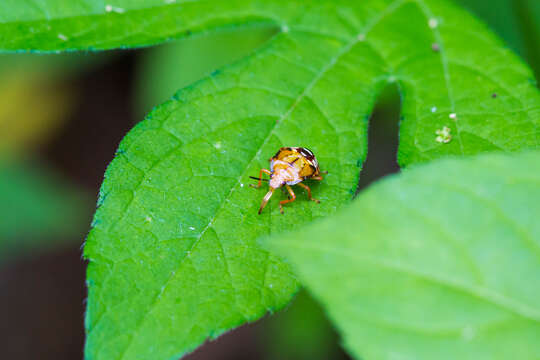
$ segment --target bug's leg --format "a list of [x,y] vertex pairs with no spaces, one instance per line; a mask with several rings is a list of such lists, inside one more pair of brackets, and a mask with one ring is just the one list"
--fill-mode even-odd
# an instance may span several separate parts
[[308,199],[317,203],[319,203],[321,202],[317,199],[312,198],[311,190],[307,185],[300,183],[296,184],[302,187],[307,190],[308,195]]
[[290,198],[291,200],[291,197],[286,188],[287,187],[281,187],[281,189],[284,195],[285,194],[289,200]]
[[273,193],[274,189],[275,188],[270,188],[270,189],[264,197],[263,199],[259,210],[258,213],[260,215],[263,209],[264,208],[271,197]]
[[280,201],[279,206],[280,204],[280,211],[283,215],[284,212],[283,209],[283,205],[287,203],[289,203],[295,201],[296,197],[292,189],[289,185],[286,185],[286,187],[291,197],[291,199],[285,200]]
[[[316,176],[310,178],[312,179],[317,180],[319,181],[322,181],[323,179],[324,178],[320,175]],[[328,171],[324,171],[320,172],[320,174],[327,175],[328,173]]]
[[255,188],[259,188],[261,187],[262,177],[263,172],[271,176],[271,172],[269,170],[265,169],[261,169],[259,174],[258,183],[257,185],[251,184],[250,185],[250,186]]

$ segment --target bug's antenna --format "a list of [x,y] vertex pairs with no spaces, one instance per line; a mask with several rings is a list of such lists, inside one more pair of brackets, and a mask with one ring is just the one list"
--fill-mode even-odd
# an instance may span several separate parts
[[264,181],[268,182],[269,181],[268,179],[253,177],[255,176],[249,176],[249,178],[256,180]]
[[258,213],[260,215],[263,209],[264,208],[271,197],[273,193],[274,189],[275,188],[270,188],[270,189],[264,197],[263,199],[259,210]]

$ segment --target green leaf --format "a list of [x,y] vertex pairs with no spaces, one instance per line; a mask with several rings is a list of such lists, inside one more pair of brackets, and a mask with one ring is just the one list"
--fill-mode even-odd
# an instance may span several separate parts
[[284,256],[297,268],[301,280],[324,306],[343,336],[345,346],[357,359],[537,359],[540,355],[540,345],[537,340],[540,332],[540,224],[537,217],[540,212],[540,152],[532,152],[518,155],[491,154],[469,159],[447,159],[414,168],[380,182],[359,195],[352,206],[336,216],[289,235],[271,238],[269,247]]
[[[282,30],[255,53],[179,92],[174,99],[157,108],[127,135],[106,174],[93,227],[84,250],[89,261],[86,357],[93,359],[168,359],[184,354],[211,337],[284,306],[298,287],[288,267],[255,244],[258,236],[282,232],[331,213],[351,199],[366,152],[367,118],[380,91],[390,81],[398,81],[403,98],[404,120],[401,126],[400,163],[404,165],[452,154],[471,154],[492,149],[513,150],[538,147],[539,97],[530,71],[489,32],[463,11],[443,1],[421,0],[326,1],[193,1],[166,5],[151,1],[115,2],[114,7],[79,1],[64,4],[48,0],[34,12],[27,2],[5,2],[0,21],[0,48],[6,51],[52,51],[144,46],[183,36],[241,26],[272,25]],[[319,206],[305,200],[304,193],[280,215],[276,206],[280,193],[260,217],[256,214],[263,192],[245,186],[281,145],[310,147],[329,174],[321,184],[314,184],[314,196],[323,200]],[[444,142],[438,142],[436,132],[444,131]]]
[[[526,78],[531,74],[509,53],[482,44],[483,55],[468,48],[470,40],[455,42],[453,26],[447,29],[455,56],[463,51],[471,59],[482,56],[494,60],[471,70],[460,65],[448,71],[447,53],[432,53],[431,44],[437,36],[429,27],[425,8],[414,3],[396,2],[389,6],[383,2],[373,2],[355,9],[325,5],[299,6],[284,31],[253,55],[179,92],[175,99],[158,108],[126,137],[106,174],[99,209],[84,252],[90,262],[88,270],[89,295],[87,318],[88,339],[86,349],[88,359],[166,358],[182,355],[211,337],[286,305],[298,285],[287,267],[256,245],[256,237],[284,231],[333,212],[351,198],[366,148],[366,120],[377,94],[391,76],[401,79],[406,115],[402,149],[404,163],[433,158],[450,153],[472,153],[492,148],[491,143],[508,150],[537,145],[534,129],[538,94]],[[244,187],[281,145],[303,145],[312,148],[330,174],[320,185],[314,185],[314,195],[322,200],[320,207],[301,198],[286,209],[286,216],[280,216],[276,204],[279,193],[261,217],[256,214],[263,192]],[[436,143],[436,129],[452,125],[456,139],[447,144]],[[475,70],[494,80],[472,87],[465,81]],[[448,116],[459,108],[459,122],[467,131],[460,139]],[[494,62],[512,64],[510,73],[491,75]],[[400,35],[404,19],[414,19],[411,34]],[[497,129],[503,120],[515,137],[503,136]],[[505,113],[504,118],[484,111],[488,105]],[[464,15],[452,7],[450,19],[463,21]],[[481,41],[493,45],[489,34],[479,29]],[[477,124],[481,112],[492,118]],[[518,100],[506,88],[522,94]],[[491,99],[492,89],[500,94],[497,99]],[[469,101],[470,94],[477,94],[477,101]],[[432,104],[439,106],[435,115],[431,111]],[[413,110],[424,110],[421,118]]]
[[[340,86],[357,70],[333,65],[341,53],[351,59],[355,56],[339,41],[299,33],[295,35],[283,34],[253,58],[241,62],[179,93],[176,99],[155,110],[147,120],[136,126],[120,145],[119,153],[107,171],[94,223],[85,248],[85,255],[91,260],[88,269],[89,288],[87,357],[95,359],[147,358],[164,359],[176,357],[200,344],[209,336],[214,337],[247,321],[252,321],[287,304],[298,287],[288,268],[256,245],[255,239],[260,236],[289,229],[332,212],[351,198],[358,178],[359,165],[365,156],[365,122],[372,102],[362,103],[357,99],[369,90],[374,98],[380,83],[359,81],[349,87]],[[323,201],[318,205],[304,199],[287,208],[285,217],[280,214],[276,203],[282,195],[278,193],[261,216],[256,213],[265,190],[258,191],[248,187],[250,175],[258,175],[259,168],[268,166],[267,160],[283,144],[305,145],[313,149],[321,162],[332,173],[320,184],[313,184],[314,195]],[[310,63],[305,65],[287,60],[293,56],[310,57]],[[365,77],[378,71],[378,64],[364,67]],[[340,98],[339,102],[324,104],[327,98]]]
[[36,253],[41,250],[60,245],[69,237],[78,237],[83,233],[87,222],[89,199],[78,190],[71,186],[50,171],[31,163],[19,161],[0,161],[0,199],[2,199],[2,210],[0,210],[0,263],[15,255],[25,253]]
[[279,5],[272,2],[268,4],[251,1],[236,0],[232,1],[150,0],[116,0],[110,1],[76,0],[67,2],[63,0],[43,0],[38,4],[31,0],[7,0],[0,3],[0,51],[9,52],[31,51],[48,52],[79,50],[98,50],[146,46],[177,39],[211,29],[229,29],[237,26],[258,27],[262,25],[276,24],[274,20],[280,18],[275,12],[285,9],[291,9],[289,16],[295,16],[297,4]]

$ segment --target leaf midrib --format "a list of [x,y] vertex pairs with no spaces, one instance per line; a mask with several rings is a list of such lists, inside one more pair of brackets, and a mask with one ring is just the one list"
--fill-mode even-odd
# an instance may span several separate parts
[[[431,29],[436,41],[440,48],[439,52],[447,93],[450,104],[451,112],[455,114],[456,110],[455,100],[451,83],[451,79],[446,52],[445,45],[439,30],[439,25],[438,25]],[[432,19],[437,19],[432,12],[428,5],[422,0],[412,0],[418,7],[426,19],[426,25]],[[456,135],[460,148],[461,155],[465,155],[461,135],[461,130],[459,124],[459,118],[456,118],[454,122],[456,129]]]

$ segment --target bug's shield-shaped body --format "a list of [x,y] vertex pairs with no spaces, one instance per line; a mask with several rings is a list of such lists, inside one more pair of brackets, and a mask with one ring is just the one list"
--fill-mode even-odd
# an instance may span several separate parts
[[291,185],[297,184],[307,178],[319,175],[320,172],[318,163],[313,153],[308,149],[301,147],[283,147],[277,152],[275,156],[270,159],[270,170],[272,174],[272,177],[270,181],[270,187],[277,188],[284,184]]
[[[275,156],[270,159],[270,171],[262,169],[259,179],[263,172],[270,174],[270,179],[269,183],[270,189],[263,199],[259,212],[260,213],[272,195],[273,191],[281,186],[285,185],[292,199],[286,200],[280,202],[280,208],[282,211],[282,205],[288,202],[294,201],[295,195],[290,186],[298,184],[304,180],[310,178],[318,180],[322,180],[318,163],[313,153],[308,149],[301,147],[283,147],[277,152]],[[308,197],[312,200],[318,202],[318,200],[311,198],[311,190],[305,184],[299,184],[308,191]]]

